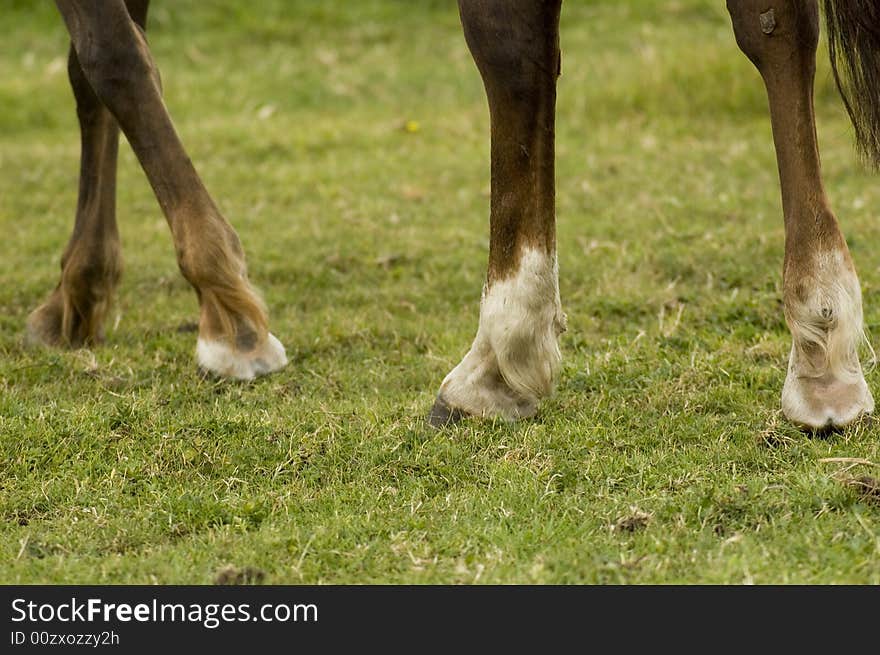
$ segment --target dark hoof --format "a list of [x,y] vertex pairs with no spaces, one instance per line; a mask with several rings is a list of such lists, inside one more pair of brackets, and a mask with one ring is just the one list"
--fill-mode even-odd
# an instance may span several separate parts
[[428,423],[431,427],[439,429],[448,425],[453,425],[461,421],[467,415],[459,409],[450,407],[439,394],[428,416]]
[[28,316],[25,335],[25,343],[29,345],[38,345],[73,349],[97,345],[103,342],[104,336],[100,323],[100,317],[93,312],[86,318],[82,315],[74,315],[65,333],[64,326],[64,303],[60,293],[57,289],[48,300],[36,309]]

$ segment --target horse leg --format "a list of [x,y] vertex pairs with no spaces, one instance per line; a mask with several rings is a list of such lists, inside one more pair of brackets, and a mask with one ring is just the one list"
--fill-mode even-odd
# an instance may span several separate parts
[[[116,176],[119,129],[115,119],[94,93],[84,75],[75,51],[71,45],[68,60],[68,73],[75,100],[81,135],[81,152],[79,190],[74,228],[61,259],[61,279],[50,297],[28,317],[28,336],[31,341],[51,345],[67,345],[76,347],[101,341],[103,337],[103,324],[122,270],[120,243],[115,214]],[[145,29],[148,0],[129,0],[128,5],[132,18]]]
[[200,366],[211,373],[245,380],[281,368],[287,362],[283,347],[274,336],[268,333],[266,311],[261,300],[247,280],[244,254],[237,235],[213,202],[185,151],[162,100],[158,73],[143,34],[129,15],[123,0],[55,0],[72,39],[73,47],[84,75],[94,93],[116,120],[129,141],[147,176],[171,228],[180,269],[197,293],[200,305],[199,336],[196,355]]
[[727,0],[738,45],[759,70],[767,90],[781,186],[785,231],[785,252],[783,272],[783,302],[786,321],[794,339],[781,400],[784,414],[795,424],[811,429],[843,426],[875,406],[863,375],[858,350],[864,339],[860,284],[846,243],[826,196],[821,177],[813,105],[813,86],[819,27],[817,0],[775,0],[770,10],[765,0]]
[[556,83],[560,67],[559,32],[560,0],[458,0],[466,40],[484,82],[490,110],[491,130],[491,196],[489,266],[481,303],[479,326],[472,348],[444,380],[428,420],[437,427],[466,415],[515,419],[535,414],[539,400],[550,393],[561,359],[556,337],[565,329],[558,290],[555,233],[554,142]]

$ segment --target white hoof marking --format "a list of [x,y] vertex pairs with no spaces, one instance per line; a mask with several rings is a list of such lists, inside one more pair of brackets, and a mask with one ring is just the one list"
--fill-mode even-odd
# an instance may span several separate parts
[[859,281],[845,253],[836,251],[816,256],[811,276],[797,280],[797,289],[786,294],[785,317],[794,339],[782,396],[783,413],[794,423],[811,428],[846,425],[862,414],[874,411],[874,401],[865,381],[859,358],[859,347],[868,343],[864,332],[862,303]]
[[532,416],[536,411],[539,400],[551,393],[561,361],[557,338],[565,328],[565,317],[561,309],[556,258],[538,250],[530,249],[522,252],[519,269],[515,274],[484,289],[478,332],[470,350],[463,359],[447,376],[441,385],[440,394],[446,405],[475,416],[499,416],[509,420]]
[[818,429],[828,427],[843,427],[865,414],[871,414],[874,409],[874,400],[863,377],[853,381],[845,381],[828,374],[818,377],[803,377],[795,375],[790,369],[783,388],[782,397],[782,408],[786,417],[796,425],[812,429]]
[[284,347],[276,337],[270,333],[266,341],[260,346],[249,352],[243,352],[237,351],[225,342],[207,340],[202,338],[198,339],[196,351],[198,365],[203,369],[218,376],[241,380],[251,380],[257,376],[264,375],[283,368],[288,362]]

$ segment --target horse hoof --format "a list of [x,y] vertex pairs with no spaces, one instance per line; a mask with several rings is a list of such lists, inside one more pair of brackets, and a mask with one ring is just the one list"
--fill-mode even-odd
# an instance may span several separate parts
[[427,419],[429,425],[434,428],[439,429],[449,425],[453,425],[459,423],[466,415],[463,411],[449,406],[445,401],[441,395],[438,395]]
[[251,380],[258,376],[268,374],[283,368],[288,362],[284,347],[276,337],[270,333],[262,345],[249,351],[236,350],[227,343],[199,338],[196,351],[198,367],[207,374],[219,377],[240,380]]
[[28,316],[26,324],[26,343],[30,345],[47,346],[59,346],[63,344],[61,308],[50,301],[38,307]]
[[872,413],[874,408],[874,401],[863,376],[849,382],[829,374],[819,377],[788,377],[783,388],[782,400],[783,412],[792,423],[803,429],[813,431],[829,431],[842,428],[852,423],[864,415]]

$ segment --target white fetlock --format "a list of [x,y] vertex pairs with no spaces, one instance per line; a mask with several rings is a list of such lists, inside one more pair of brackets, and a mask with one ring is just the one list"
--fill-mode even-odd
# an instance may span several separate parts
[[516,273],[484,290],[478,331],[471,349],[442,382],[439,397],[446,405],[465,414],[481,417],[499,416],[510,421],[535,415],[539,400],[550,394],[561,362],[557,338],[565,328],[565,317],[561,309],[558,287],[558,277],[555,257],[531,248],[522,253],[519,268]]
[[284,347],[276,337],[270,333],[263,344],[246,353],[235,349],[225,342],[198,338],[196,356],[199,367],[209,373],[222,377],[240,380],[251,380],[258,376],[267,374],[283,368],[288,362]]
[[786,320],[794,338],[782,395],[782,409],[787,418],[799,426],[814,429],[844,426],[874,409],[874,401],[864,377],[859,357],[859,349],[864,343],[870,348],[864,332],[861,294],[858,279],[847,258],[841,252],[818,256],[813,274],[806,280],[799,280],[797,290],[789,295],[785,304]]

